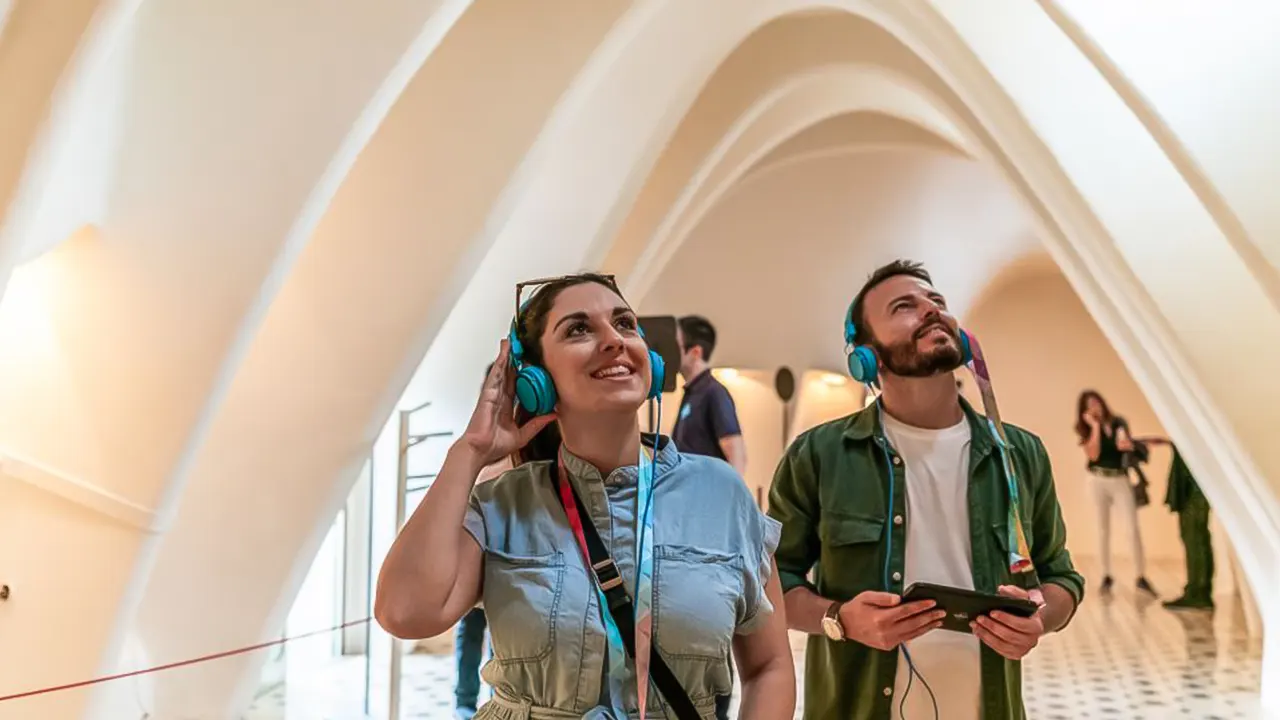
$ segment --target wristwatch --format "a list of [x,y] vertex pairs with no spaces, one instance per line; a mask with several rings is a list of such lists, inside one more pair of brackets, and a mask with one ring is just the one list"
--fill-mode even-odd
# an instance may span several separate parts
[[833,641],[845,641],[847,637],[839,616],[840,609],[844,603],[843,601],[836,601],[831,604],[826,611],[822,619],[822,626],[824,634]]

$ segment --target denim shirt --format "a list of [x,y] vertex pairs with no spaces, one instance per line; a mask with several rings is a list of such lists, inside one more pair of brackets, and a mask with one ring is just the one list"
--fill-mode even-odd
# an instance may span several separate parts
[[[606,636],[593,583],[557,496],[549,462],[530,462],[507,472],[497,479],[474,487],[464,525],[485,551],[482,600],[490,627],[494,657],[482,670],[482,676],[495,690],[495,698],[481,709],[476,720],[519,720],[545,718],[609,718]],[[653,643],[704,718],[715,718],[715,696],[731,693],[731,645],[734,635],[752,633],[774,610],[764,592],[781,525],[761,512],[738,474],[723,460],[679,453],[670,438],[662,438],[656,458],[653,504],[654,538]],[[593,466],[565,451],[564,464],[588,514],[617,564],[633,599],[636,569],[635,525],[637,466],[624,466],[604,477]],[[668,717],[651,680],[648,703],[650,719]],[[635,697],[625,701],[635,718]]]

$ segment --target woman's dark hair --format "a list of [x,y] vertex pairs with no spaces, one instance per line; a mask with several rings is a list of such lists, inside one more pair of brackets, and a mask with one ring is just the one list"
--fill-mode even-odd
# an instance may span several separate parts
[[[527,365],[542,365],[543,357],[541,339],[545,331],[549,313],[558,295],[568,288],[587,283],[595,283],[603,286],[622,297],[621,293],[612,276],[595,273],[581,273],[551,282],[538,288],[523,306],[516,320],[517,336],[523,348],[523,362]],[[551,423],[534,437],[532,441],[518,451],[513,462],[516,465],[555,458],[562,440],[558,423]],[[516,424],[522,426],[533,418],[532,414],[516,404]]]
[[1106,401],[1097,391],[1089,389],[1082,391],[1078,399],[1075,429],[1080,439],[1081,444],[1087,442],[1091,433],[1091,429],[1083,417],[1087,408],[1089,399],[1096,398],[1103,410],[1102,424],[1111,421],[1112,414]]

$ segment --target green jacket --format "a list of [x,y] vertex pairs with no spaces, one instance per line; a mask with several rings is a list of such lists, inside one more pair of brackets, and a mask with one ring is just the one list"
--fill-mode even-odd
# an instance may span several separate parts
[[1167,491],[1165,503],[1173,512],[1180,513],[1192,499],[1203,495],[1193,475],[1178,451],[1174,446],[1167,486]]
[[[783,523],[782,536],[775,556],[784,593],[803,584],[828,600],[847,600],[867,590],[884,590],[885,522],[894,516],[889,592],[902,593],[906,530],[906,502],[900,458],[888,449],[898,473],[892,511],[885,511],[890,491],[884,456],[886,446],[875,405],[849,416],[817,426],[798,437],[780,461],[771,488],[768,514]],[[836,642],[816,634],[807,640],[804,717],[850,720],[889,720],[899,652],[879,651],[852,641]],[[1080,604],[1084,591],[1084,578],[1075,571],[1066,544],[1066,532],[1046,451],[1038,436],[1006,423],[1005,427],[1018,473],[1022,519],[1040,582],[1059,584]],[[969,501],[973,579],[976,590],[993,593],[1000,584],[1013,584],[1008,564],[1007,533],[1008,492],[999,454],[984,417],[960,399],[972,429]],[[1020,662],[1007,660],[984,645],[981,650],[982,716],[985,720],[1022,720],[1026,717],[1022,699]],[[813,584],[806,576],[815,568]]]

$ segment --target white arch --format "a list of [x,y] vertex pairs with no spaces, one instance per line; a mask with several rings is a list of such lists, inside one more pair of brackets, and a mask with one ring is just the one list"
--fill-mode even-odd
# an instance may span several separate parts
[[873,151],[894,150],[931,150],[942,154],[972,158],[968,154],[950,142],[919,126],[883,113],[868,111],[857,111],[835,116],[807,128],[778,146],[749,169],[744,179],[782,169],[791,164],[833,156],[844,156],[863,152],[862,148],[869,148]]
[[828,118],[857,111],[875,111],[915,124],[967,151],[967,140],[922,87],[898,73],[874,67],[858,65],[836,65],[789,80],[769,92],[745,113],[709,154],[656,229],[651,240],[637,260],[625,286],[628,294],[640,303],[677,250],[708,210],[760,160],[791,137]]
[[[402,85],[468,3],[457,0],[398,0],[374,15],[346,5],[317,10],[313,3],[220,3],[213,16],[183,4],[121,2],[99,7],[100,34],[81,43],[86,54],[120,70],[129,81],[115,85],[109,73],[85,59],[60,84],[64,99],[25,170],[18,211],[7,218],[6,233],[38,237],[33,253],[62,238],[39,228],[65,228],[57,212],[71,208],[69,218],[93,217],[106,241],[65,244],[36,261],[58,265],[59,283],[45,289],[54,302],[33,309],[47,317],[65,365],[29,368],[0,377],[7,398],[11,387],[31,386],[30,402],[0,411],[4,444],[70,486],[84,486],[140,518],[125,541],[109,524],[81,523],[82,543],[101,547],[105,565],[131,568],[104,586],[80,620],[93,628],[65,646],[41,642],[57,619],[41,611],[34,595],[15,643],[44,647],[48,662],[6,665],[0,674],[20,688],[87,676],[113,665],[161,533],[167,527],[193,455],[283,274],[333,190]],[[85,185],[70,176],[84,170],[81,139],[110,108],[128,116],[116,156]],[[47,592],[53,595],[78,572],[67,545],[42,549]],[[27,702],[21,711],[64,717],[85,702],[86,692]],[[47,419],[71,415],[84,420],[86,443],[60,443]],[[0,338],[10,356],[27,352],[21,333]],[[81,511],[73,504],[58,511],[70,519]]]
[[[348,493],[376,435],[455,296],[485,252],[477,234],[564,90],[626,4],[578,0],[513,6],[500,0],[482,0],[473,4],[409,84],[329,204],[261,325],[195,460],[180,509],[160,551],[139,615],[138,632],[157,661],[199,654],[227,643],[253,643],[267,638],[279,628],[331,520]],[[156,677],[156,711],[167,716],[242,712],[255,688],[261,656],[226,659],[196,675]],[[242,530],[212,546],[207,540],[232,523]],[[193,607],[211,618],[197,629],[188,627]],[[495,98],[520,112],[494,112]],[[191,563],[207,568],[204,577],[191,578]]]
[[[47,181],[63,126],[84,106],[86,78],[100,72],[106,58],[122,38],[140,0],[85,0],[57,5],[46,3],[24,3],[20,10],[11,2],[0,3],[0,43],[7,45],[0,59],[0,97],[4,97],[8,124],[4,136],[0,138],[0,155],[13,160],[12,164],[0,166],[0,293],[2,297],[12,267],[48,249],[50,243],[27,238],[23,227],[34,212],[40,196],[31,189]],[[40,34],[28,31],[32,27],[42,28]],[[65,235],[78,225],[67,225]]]
[[[1190,3],[1162,5],[1142,2],[1111,6],[1091,0],[1036,0],[1123,99],[1185,179],[1274,302],[1280,303],[1280,242],[1275,241],[1278,216],[1267,192],[1259,192],[1259,177],[1280,158],[1280,144],[1269,131],[1280,118],[1280,102],[1268,90],[1274,83],[1277,68],[1272,39],[1280,25],[1280,8],[1267,2],[1223,5]],[[1203,122],[1205,107],[1211,107],[1226,123],[1209,125]],[[1243,137],[1250,137],[1248,154],[1228,151]],[[1195,73],[1186,72],[1188,58],[1195,66]]]

